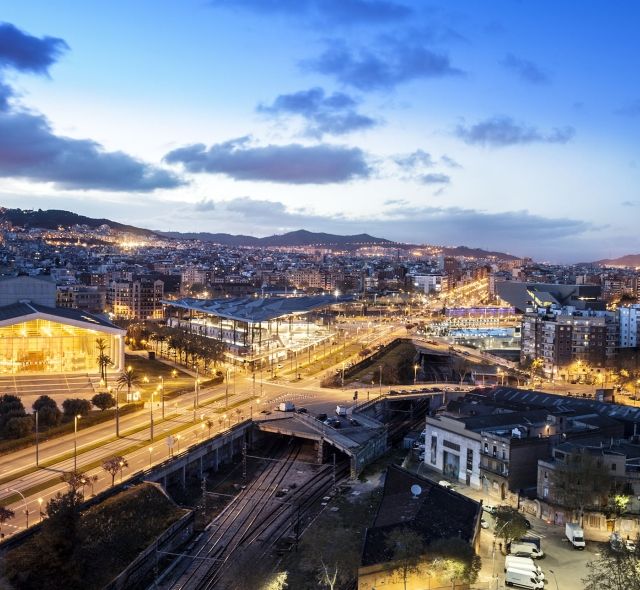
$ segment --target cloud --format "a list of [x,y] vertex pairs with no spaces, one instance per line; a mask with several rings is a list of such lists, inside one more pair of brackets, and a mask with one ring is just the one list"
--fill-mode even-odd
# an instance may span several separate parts
[[622,202],[621,201],[621,205],[625,207],[636,207],[640,205],[640,201],[638,200],[626,200]]
[[45,116],[23,112],[0,113],[0,176],[24,178],[28,180],[51,182],[61,188],[89,190],[94,189],[114,191],[135,191],[146,192],[161,188],[172,188],[185,184],[173,174],[140,161],[122,152],[107,152],[95,141],[68,138],[54,134]]
[[543,85],[548,84],[551,82],[549,75],[533,62],[522,58],[517,57],[510,53],[499,63],[507,69],[518,76],[521,80],[537,85]]
[[203,199],[194,205],[194,210],[201,212],[205,212],[212,211],[216,209],[215,205],[215,201],[212,199]]
[[426,168],[433,167],[435,163],[431,155],[422,149],[418,149],[412,153],[404,156],[399,156],[395,158],[394,162],[404,170],[409,171],[413,171],[419,168]]
[[614,111],[614,113],[621,116],[630,117],[636,117],[640,116],[640,97],[620,107]]
[[432,173],[424,175],[419,178],[423,184],[431,185],[442,184],[449,184],[451,179],[448,175],[439,173]]
[[172,164],[182,164],[187,171],[194,173],[205,173],[224,174],[236,180],[273,182],[291,184],[321,184],[338,183],[371,176],[371,170],[365,159],[365,155],[360,149],[324,144],[308,147],[298,144],[257,146],[250,145],[250,137],[243,137],[207,147],[203,144],[195,144],[176,149],[166,155],[165,160]]
[[266,15],[282,14],[287,16],[300,17],[335,25],[371,24],[386,23],[404,20],[414,12],[411,8],[401,3],[389,0],[212,0],[211,5],[247,10]]
[[39,74],[48,74],[48,69],[68,47],[67,43],[61,39],[49,36],[38,38],[30,35],[20,30],[10,23],[0,23],[0,68],[10,67],[23,72],[29,72]]
[[257,111],[269,115],[297,115],[306,120],[306,134],[315,137],[321,137],[325,134],[338,135],[343,135],[353,131],[368,129],[377,125],[377,121],[356,111],[357,101],[345,93],[337,92],[327,96],[321,87],[315,87],[310,89],[290,94],[283,94],[278,96],[270,106],[259,105]]
[[471,126],[458,125],[455,134],[466,143],[472,145],[480,145],[486,147],[501,147],[537,143],[552,143],[565,144],[575,136],[575,130],[571,127],[555,128],[548,133],[543,133],[536,128],[515,122],[512,118],[503,116],[495,116]]
[[355,50],[350,48],[342,41],[335,41],[319,58],[305,61],[300,64],[304,69],[332,76],[342,84],[366,91],[391,89],[399,84],[417,79],[436,78],[461,75],[461,71],[451,65],[448,56],[433,51],[414,38],[409,37],[404,39],[384,37],[372,48]]
[[457,161],[450,157],[446,155],[444,155],[440,158],[440,162],[446,166],[453,169],[461,169],[462,167]]
[[10,86],[5,84],[0,80],[0,112],[9,110],[10,105],[9,104],[9,100],[13,95],[13,91]]

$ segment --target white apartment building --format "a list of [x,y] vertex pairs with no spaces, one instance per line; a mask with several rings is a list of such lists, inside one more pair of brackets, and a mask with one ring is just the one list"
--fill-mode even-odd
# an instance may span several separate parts
[[640,303],[635,305],[627,306],[618,308],[619,330],[619,344],[620,348],[629,348],[638,347],[640,342]]
[[413,278],[414,285],[426,294],[436,293],[437,294],[447,290],[447,279],[446,275],[438,274],[434,274],[432,275],[415,275]]
[[482,437],[480,433],[467,430],[463,421],[445,416],[426,417],[426,421],[424,462],[429,468],[439,471],[443,475],[477,489],[481,489],[480,464],[480,458]]

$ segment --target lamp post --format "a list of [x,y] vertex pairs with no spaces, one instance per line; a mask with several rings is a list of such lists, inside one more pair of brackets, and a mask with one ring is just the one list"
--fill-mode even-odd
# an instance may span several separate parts
[[229,369],[227,366],[226,370],[225,389],[225,409],[228,408],[228,404],[229,386]]
[[23,501],[24,507],[24,511],[26,518],[26,528],[30,527],[29,526],[29,516],[28,505],[26,499],[24,495],[21,491],[14,488],[10,488],[8,487],[3,491],[7,491],[14,492],[20,495]]
[[557,578],[555,573],[554,570],[549,569],[549,572],[553,575],[556,587],[556,590],[560,590],[559,589]]
[[162,407],[162,418],[164,421],[165,417],[165,405],[164,384],[164,380],[163,376],[159,376],[160,382],[160,391]]
[[78,414],[74,416],[74,472],[77,472],[77,434],[78,422],[81,417],[82,416]]
[[39,505],[39,522],[42,522],[43,516],[42,506],[43,502],[43,498],[41,497],[40,496],[37,500]]
[[154,428],[153,407],[153,403],[154,391],[150,392],[150,441],[153,442],[154,436]]
[[151,469],[152,465],[152,456],[153,448],[151,445],[149,448],[148,446],[149,456],[149,469]]
[[414,368],[414,377],[413,384],[416,385],[417,381],[417,372],[419,368],[419,364],[415,364],[413,368]]
[[492,551],[492,579],[495,579],[496,583],[496,590],[497,590],[498,582],[497,577],[495,571],[495,556],[496,540],[498,535],[506,525],[510,523],[510,520],[508,520],[498,529],[494,529],[494,535]]
[[383,365],[379,365],[379,392],[380,398],[382,395],[382,379]]
[[35,410],[35,448],[36,446],[35,453],[35,457],[36,467],[40,466],[39,465],[39,410]]

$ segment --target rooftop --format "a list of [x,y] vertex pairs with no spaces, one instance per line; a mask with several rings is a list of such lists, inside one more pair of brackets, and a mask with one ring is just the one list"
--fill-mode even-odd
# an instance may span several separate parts
[[291,315],[308,313],[314,310],[336,304],[348,302],[354,299],[350,296],[319,295],[315,296],[273,297],[264,298],[248,297],[217,299],[182,298],[175,300],[162,300],[163,305],[181,308],[233,320],[254,323],[272,320]]

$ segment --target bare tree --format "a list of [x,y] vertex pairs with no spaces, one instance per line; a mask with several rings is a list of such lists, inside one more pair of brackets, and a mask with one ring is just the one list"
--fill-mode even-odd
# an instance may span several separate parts
[[112,481],[112,488],[115,484],[115,478],[118,472],[121,472],[123,468],[128,467],[128,463],[126,459],[122,456],[118,455],[119,456],[114,456],[103,461],[102,466],[103,470],[104,470],[111,475]]

